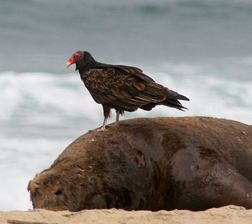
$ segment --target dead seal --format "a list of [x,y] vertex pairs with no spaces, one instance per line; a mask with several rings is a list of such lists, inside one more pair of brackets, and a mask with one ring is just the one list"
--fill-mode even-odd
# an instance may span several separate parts
[[202,117],[186,117],[184,118],[165,118],[137,119],[122,121],[119,128],[110,126],[107,132],[90,132],[81,136],[70,145],[66,149],[50,167],[39,174],[30,182],[28,187],[34,208],[41,208],[55,210],[65,210],[78,211],[83,209],[100,208],[120,208],[130,210],[158,210],[163,209],[167,210],[176,209],[203,210],[213,207],[218,207],[231,204],[252,208],[252,127],[238,122],[228,120]]

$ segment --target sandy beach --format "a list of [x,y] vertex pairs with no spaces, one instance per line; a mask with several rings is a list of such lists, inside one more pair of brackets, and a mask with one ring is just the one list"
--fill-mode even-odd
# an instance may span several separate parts
[[215,208],[200,212],[193,212],[186,210],[159,211],[155,212],[147,211],[128,211],[115,209],[99,210],[85,210],[78,212],[74,212],[64,211],[56,212],[45,210],[23,211],[0,212],[0,223],[3,224],[75,224],[94,224],[92,223],[101,224],[105,223],[116,224],[136,224],[140,223],[149,224],[159,224],[163,223],[176,224],[192,224],[190,223],[199,224],[222,224],[226,223],[233,224],[252,224],[252,210],[247,210],[243,207],[233,206],[231,205],[219,208]]

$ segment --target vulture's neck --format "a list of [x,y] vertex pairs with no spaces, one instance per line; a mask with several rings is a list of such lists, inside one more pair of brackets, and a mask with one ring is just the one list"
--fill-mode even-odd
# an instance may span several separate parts
[[112,65],[101,63],[94,60],[90,61],[87,61],[80,63],[76,65],[76,70],[78,70],[81,76],[85,76],[85,72],[90,69],[95,68],[102,68],[111,67]]

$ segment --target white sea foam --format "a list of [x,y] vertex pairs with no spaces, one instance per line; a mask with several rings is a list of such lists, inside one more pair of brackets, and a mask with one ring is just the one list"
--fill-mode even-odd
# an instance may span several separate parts
[[0,136],[0,145],[1,149],[0,160],[0,179],[5,181],[1,181],[0,190],[0,210],[12,210],[16,209],[25,210],[31,208],[31,204],[29,199],[29,195],[27,189],[28,182],[34,177],[36,173],[48,167],[62,150],[69,144],[70,140],[64,139],[32,139],[28,137],[27,139],[21,138],[23,139],[12,137],[14,138],[9,138],[5,136]]
[[[155,117],[159,113],[163,116],[208,116],[219,117],[236,120],[246,123],[252,124],[252,79],[248,80],[241,76],[240,75],[240,80],[236,79],[232,79],[232,74],[228,75],[229,69],[224,68],[220,69],[220,65],[216,66],[202,65],[194,65],[165,63],[160,66],[160,70],[158,72],[151,68],[149,70],[150,74],[156,74],[155,80],[160,83],[189,97],[191,102],[182,102],[189,110],[185,113],[179,112],[175,110],[170,110],[165,107],[156,108],[152,113]],[[141,117],[142,111],[138,111]],[[149,111],[147,114],[150,115]]]
[[[86,112],[91,112],[89,107],[85,107],[85,103],[86,104],[89,103],[90,99],[86,93],[82,85],[80,85],[78,77],[76,75],[61,75],[60,77],[56,75],[41,73],[14,73],[8,72],[0,75],[0,83],[2,91],[0,100],[5,104],[1,111],[1,115],[7,118],[12,115],[20,107],[27,107],[28,109],[30,103],[35,104],[33,109],[38,110],[57,110],[63,113],[71,115],[76,115],[77,112],[80,116],[84,110],[81,110],[81,106],[84,106]],[[91,118],[93,113],[90,113]]]
[[[81,82],[77,74],[68,74],[26,73],[5,72],[0,74],[0,87],[1,91],[0,98],[1,105],[0,114],[0,179],[5,180],[0,186],[0,210],[26,209],[32,208],[26,188],[29,180],[38,172],[48,167],[62,150],[72,141],[81,134],[92,128],[99,127],[103,118],[101,106],[95,103]],[[126,113],[123,119],[131,117],[184,116],[212,116],[232,119],[252,124],[252,81],[239,81],[220,74],[227,71],[205,66],[165,63],[156,68],[142,66],[146,74],[150,75],[158,82],[189,97],[191,102],[181,102],[190,110],[183,112],[162,106],[156,108],[150,112],[139,110],[133,113]],[[114,122],[114,114],[109,121]]]

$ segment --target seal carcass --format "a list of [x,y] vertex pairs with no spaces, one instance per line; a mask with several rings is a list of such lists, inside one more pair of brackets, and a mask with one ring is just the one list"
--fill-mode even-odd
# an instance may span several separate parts
[[121,208],[131,210],[146,209],[150,210],[171,209],[181,209],[200,210],[232,204],[252,208],[252,127],[238,122],[221,119],[198,117],[186,117],[184,118],[159,118],[126,120],[121,122],[120,127],[109,127],[107,132],[92,131],[81,136],[69,146],[65,150],[51,166],[50,168],[37,175],[29,184],[29,189],[34,208],[42,208],[56,210],[68,209],[74,211],[91,208]]

